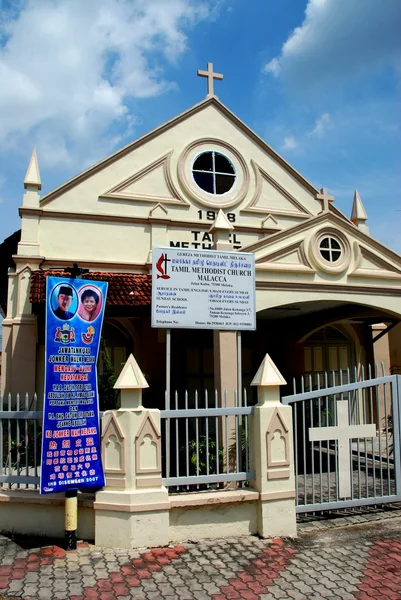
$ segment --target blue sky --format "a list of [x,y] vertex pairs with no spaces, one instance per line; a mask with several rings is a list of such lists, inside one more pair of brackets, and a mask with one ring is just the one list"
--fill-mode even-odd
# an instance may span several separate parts
[[400,132],[401,36],[401,0],[146,0],[0,0],[0,222],[0,241],[20,227],[18,212],[23,192],[23,180],[33,146],[37,147],[44,193],[120,147],[205,98],[206,80],[196,77],[196,71],[212,61],[216,70],[224,74],[224,81],[216,83],[216,92],[221,100],[317,187],[328,187],[341,211],[350,216],[354,188],[358,189],[367,211],[372,235],[401,253],[401,136]]

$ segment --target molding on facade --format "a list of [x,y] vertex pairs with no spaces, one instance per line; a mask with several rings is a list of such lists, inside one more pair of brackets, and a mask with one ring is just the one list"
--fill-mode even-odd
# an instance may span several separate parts
[[[356,262],[353,270],[348,276],[353,277],[384,278],[389,279],[401,279],[401,269],[394,266],[364,247],[354,242],[354,250],[356,257]],[[377,269],[373,268],[366,268],[362,267],[363,257],[377,265]]]
[[[136,473],[137,475],[161,473],[161,435],[152,418],[150,412],[147,412],[135,438],[135,449]],[[155,446],[155,465],[151,467],[141,467],[141,460],[142,446],[144,443],[145,438],[150,438],[150,443]],[[137,479],[137,486],[138,484],[138,477]]]
[[401,256],[385,246],[359,229],[349,221],[330,212],[324,212],[302,223],[275,233],[241,249],[244,252],[257,252],[277,243],[278,242],[292,237],[297,234],[302,233],[319,225],[327,223],[327,225],[336,227],[336,232],[338,232],[338,228],[351,235],[360,241],[388,257],[401,267]]
[[136,484],[137,488],[144,488],[161,487],[162,483],[162,479],[161,476],[156,477],[146,478],[147,477],[136,478]]
[[[349,266],[351,258],[351,248],[348,238],[338,228],[328,227],[324,227],[314,233],[309,244],[309,250],[310,258],[321,271],[331,274],[343,273]],[[335,262],[330,263],[321,256],[320,247],[320,242],[326,237],[332,238],[337,241],[341,248],[342,256]]]
[[176,496],[170,496],[170,508],[183,508],[193,506],[214,506],[223,504],[227,504],[249,502],[253,502],[259,500],[259,492],[251,489],[243,489],[239,490],[232,490],[202,493],[202,492],[195,494],[191,493],[187,494],[180,494]]
[[[231,145],[224,141],[214,138],[202,138],[194,141],[189,144],[180,155],[177,167],[178,179],[185,192],[195,201],[200,204],[213,209],[220,208],[230,208],[241,203],[248,191],[250,179],[249,172],[246,162],[240,153]],[[236,180],[234,185],[226,194],[216,195],[210,194],[202,190],[195,182],[192,177],[192,164],[194,156],[199,155],[200,153],[214,150],[228,156],[236,170]]]
[[295,291],[325,292],[342,294],[346,293],[351,294],[377,295],[392,296],[401,296],[401,288],[387,288],[372,286],[355,286],[343,284],[306,283],[296,282],[298,281],[285,282],[275,281],[277,282],[265,281],[256,281],[256,290],[270,290]]
[[[41,219],[63,219],[97,221],[129,223],[150,225],[156,219],[153,217],[133,217],[103,213],[84,213],[61,211],[52,211],[39,209]],[[169,217],[164,219],[157,218],[158,224],[165,224],[171,227],[187,229],[192,228],[209,231],[211,222],[193,221],[189,221],[180,220],[174,221]],[[275,233],[281,230],[277,227],[265,228],[264,226],[238,225],[236,223],[235,232],[251,233],[265,236],[266,234]],[[20,216],[29,216],[32,209],[20,207],[19,212]],[[36,256],[31,258],[43,260],[45,258]],[[155,200],[155,208],[160,203]]]
[[268,501],[286,499],[295,499],[295,490],[290,490],[286,491],[268,492],[260,493],[260,501]]
[[155,511],[168,510],[170,507],[170,503],[168,502],[140,504],[114,504],[99,502],[93,502],[93,508],[96,510],[119,512],[137,513],[138,512],[151,512]]
[[[277,162],[281,166],[304,187],[315,196],[318,190],[261,138],[223,104],[215,97],[207,98],[170,120],[141,137],[84,171],[50,192],[42,198],[40,204],[44,206],[88,178],[112,164],[123,157],[177,125],[191,116],[198,113],[208,106],[213,106],[246,136]],[[332,208],[336,213],[341,215],[340,211],[334,207]]]
[[[315,273],[316,272],[308,258],[304,246],[304,240],[301,240],[276,251],[255,261],[255,263],[259,270],[289,272]],[[299,264],[288,262],[289,263],[281,262],[274,262],[284,258],[296,252]]]
[[[163,204],[168,204],[189,206],[189,202],[180,193],[174,184],[171,175],[171,158],[173,153],[173,149],[168,152],[134,174],[107,191],[103,193],[99,194],[99,198],[106,198],[112,200],[128,200],[149,202]],[[162,166],[165,184],[171,196],[160,196],[149,194],[129,192],[124,192],[124,189],[146,177],[161,166]]]
[[[306,219],[311,217],[312,213],[305,208],[298,200],[276,181],[261,167],[251,158],[251,164],[254,171],[256,183],[256,187],[254,195],[248,204],[239,211],[263,214],[279,215],[288,216]],[[293,206],[295,210],[282,210],[272,207],[256,206],[262,194],[263,180],[273,187]]]
[[[101,445],[101,452],[104,465],[104,470],[107,477],[107,473],[126,475],[125,437],[116,417],[113,412],[102,434]],[[112,468],[107,466],[107,460],[106,460],[109,442],[111,437],[115,437],[120,448],[120,468]],[[121,479],[113,478],[114,481],[124,481]],[[112,485],[110,481],[108,485]]]

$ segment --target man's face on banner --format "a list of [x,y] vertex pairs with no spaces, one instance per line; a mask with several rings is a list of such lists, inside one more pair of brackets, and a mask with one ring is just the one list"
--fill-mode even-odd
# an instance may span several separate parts
[[58,305],[61,310],[66,311],[67,311],[72,301],[72,296],[66,294],[60,293],[58,296]]

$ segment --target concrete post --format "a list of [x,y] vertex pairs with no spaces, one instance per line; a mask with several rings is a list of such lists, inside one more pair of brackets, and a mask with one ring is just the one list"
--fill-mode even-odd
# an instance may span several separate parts
[[102,546],[126,548],[167,545],[168,541],[169,519],[169,501],[167,489],[162,485],[161,472],[161,452],[160,411],[156,409],[148,410],[142,406],[142,389],[149,387],[134,358],[130,355],[114,387],[121,390],[121,409],[105,412],[102,423],[102,457],[106,480],[106,487],[97,493],[94,505],[95,513],[95,544]]
[[296,536],[295,487],[293,449],[292,407],[288,406],[283,406],[280,401],[280,386],[287,384],[267,353],[251,384],[258,387],[258,400],[254,414],[250,420],[250,438],[251,446],[250,450],[251,468],[256,474],[255,480],[251,482],[251,486],[259,492],[258,515],[258,532],[262,537],[283,536]]
[[37,269],[43,257],[39,257],[40,251],[39,237],[40,197],[41,181],[36,153],[35,149],[31,157],[24,181],[25,192],[20,212],[22,220],[21,225],[21,237],[18,247],[17,255],[14,259],[16,266],[16,270],[9,270],[9,287],[6,319],[2,322],[4,331],[1,393],[7,396],[9,391],[14,398],[16,393],[33,395],[36,390],[40,394],[40,390],[35,389],[36,375],[37,323],[37,317],[32,314],[32,307],[29,301],[30,278],[32,270]]
[[[234,406],[234,393],[237,388],[237,343],[235,331],[222,331],[216,330],[214,333],[214,357],[215,387],[218,391],[221,406],[224,406],[224,395],[227,391],[227,406]],[[213,246],[213,250],[232,251],[232,245],[230,241],[230,236],[234,227],[228,220],[221,208],[216,219],[209,231],[213,236],[214,241]]]

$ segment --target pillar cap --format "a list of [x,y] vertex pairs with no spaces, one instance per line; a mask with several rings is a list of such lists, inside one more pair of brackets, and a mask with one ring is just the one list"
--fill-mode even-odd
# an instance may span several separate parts
[[149,386],[146,380],[133,355],[130,354],[114,386],[114,389],[128,390],[129,389],[144,389],[149,387]]
[[285,381],[269,354],[266,354],[258,370],[251,383],[252,386],[268,387],[286,385],[287,382]]
[[216,231],[231,231],[235,228],[234,227],[230,222],[224,213],[222,209],[220,209],[216,218],[213,224],[209,230],[209,233],[212,233]]

